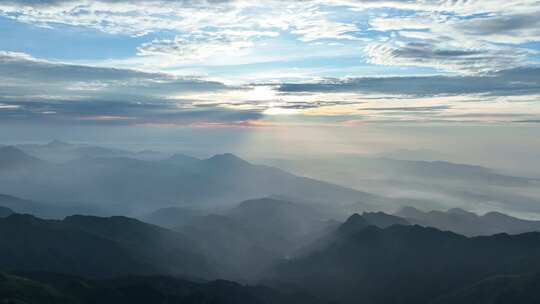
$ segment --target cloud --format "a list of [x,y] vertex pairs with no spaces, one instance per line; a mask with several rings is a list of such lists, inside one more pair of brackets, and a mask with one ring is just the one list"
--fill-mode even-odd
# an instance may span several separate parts
[[490,1],[486,2],[472,1],[455,2],[440,1],[440,8],[430,6],[434,1],[415,1],[410,1],[413,12],[390,15],[376,15],[369,20],[370,29],[392,35],[387,41],[370,43],[365,49],[365,54],[369,61],[376,64],[429,67],[456,73],[473,73],[495,71],[525,65],[536,54],[538,50],[522,44],[540,40],[539,24],[540,16],[540,6],[533,1],[524,1],[519,3],[502,1]]
[[435,106],[421,106],[399,107],[369,107],[361,108],[361,110],[366,111],[390,111],[407,112],[411,111],[416,112],[429,112],[445,110],[452,108],[448,105],[437,105]]
[[485,75],[461,76],[443,76],[439,75],[427,76],[378,77],[369,77],[338,79],[327,79],[321,82],[309,83],[285,83],[280,85],[278,90],[285,93],[318,92],[341,92],[376,93],[391,95],[425,96],[448,95],[479,94],[485,94],[495,96],[529,95],[540,94],[540,67],[530,67],[505,70]]
[[157,97],[179,93],[206,91],[216,91],[228,89],[223,83],[187,77],[176,77],[168,74],[158,73],[151,73],[133,70],[76,65],[51,62],[36,59],[26,54],[0,51],[0,78],[4,96],[14,95],[19,96],[31,94],[53,94],[92,96],[97,93],[108,94],[110,98],[129,96]]
[[[518,44],[539,40],[540,8],[536,0],[513,0],[465,1],[443,0],[317,0],[295,1],[274,0],[259,2],[243,0],[147,0],[143,1],[121,0],[77,1],[73,0],[10,0],[0,2],[0,15],[20,21],[41,26],[54,27],[61,24],[91,28],[107,33],[134,36],[142,36],[152,33],[159,33],[158,38],[145,42],[137,48],[137,55],[145,57],[157,57],[163,62],[200,62],[207,58],[231,55],[250,56],[258,40],[275,38],[279,34],[284,33],[304,43],[328,40],[356,41],[359,47],[365,46],[363,41],[370,41],[363,54],[371,63],[388,65],[429,67],[451,72],[466,73],[493,71],[522,65],[533,53]],[[500,43],[515,44],[519,46],[501,46]]]
[[[398,120],[510,118],[523,116],[523,120],[536,120],[538,108],[533,99],[540,94],[540,77],[537,45],[528,43],[540,40],[539,26],[540,8],[536,0],[513,0],[465,1],[443,0],[323,0],[288,1],[205,0],[76,0],[12,0],[0,2],[0,16],[38,26],[62,29],[66,25],[87,28],[111,34],[137,38],[137,46],[129,58],[111,58],[97,64],[168,70],[186,74],[182,67],[239,77],[245,63],[250,63],[249,78],[256,84],[269,77],[270,71],[279,71],[272,84],[231,87],[216,81],[135,70],[69,64],[40,60],[23,53],[0,52],[0,116],[23,120],[27,118],[50,121],[75,120],[91,123],[149,124],[200,123],[206,125],[251,124],[254,119],[264,120],[264,113],[278,117],[283,114],[349,119]],[[288,65],[284,58],[303,58],[299,68],[292,60],[286,71],[312,80],[305,83],[279,83],[286,77],[279,65]],[[322,78],[326,75],[354,75],[364,71],[390,73],[412,73],[402,77],[362,77]],[[358,56],[358,66],[346,67],[342,57]],[[413,76],[426,67],[432,76]],[[398,67],[376,67],[370,65]]]
[[234,37],[239,32],[247,33],[251,31],[262,32],[269,30],[290,30],[305,41],[329,38],[355,39],[347,33],[356,30],[355,25],[329,20],[329,14],[321,11],[316,1],[294,1],[290,2],[275,0],[258,3],[247,1],[179,1],[156,0],[136,1],[125,0],[92,1],[30,1],[20,0],[0,3],[0,14],[23,22],[52,27],[56,23],[93,28],[108,33],[142,36],[152,32],[165,31],[188,33],[210,29],[224,29],[220,34]]
[[143,56],[156,56],[160,55],[170,57],[179,61],[200,60],[206,59],[215,56],[230,56],[250,48],[254,45],[254,40],[266,37],[277,37],[280,33],[268,31],[247,31],[223,30],[222,31],[206,32],[197,32],[176,36],[175,39],[155,40],[141,45],[138,49],[138,55]]
[[397,43],[380,42],[382,43],[371,43],[364,49],[369,62],[373,64],[384,65],[407,66],[417,66],[430,67],[446,71],[461,73],[482,73],[517,67],[524,64],[529,54],[527,50],[514,48],[498,47],[493,46],[473,49],[448,47],[442,46],[436,43],[420,42]]
[[199,122],[216,122],[227,123],[260,118],[259,110],[240,110],[221,107],[218,103],[204,107],[199,106],[196,100],[189,99],[190,95],[202,92],[222,92],[240,90],[235,87],[230,87],[218,82],[194,78],[185,78],[159,73],[149,73],[132,70],[104,68],[57,63],[39,60],[25,54],[18,53],[0,52],[0,116],[3,121],[54,122],[76,121],[87,123],[101,123],[142,124],[150,123],[189,124]]
[[242,110],[235,110],[217,107],[199,108],[179,108],[170,103],[113,102],[105,100],[66,100],[35,99],[34,101],[5,101],[5,108],[0,107],[0,117],[3,123],[9,122],[75,124],[140,125],[148,124],[159,125],[176,125],[183,126],[204,123],[239,124],[249,121],[259,119],[262,115],[258,111]]
[[462,23],[456,26],[460,30],[469,35],[479,37],[483,39],[500,43],[524,43],[540,40],[540,10],[528,13],[505,15],[500,15],[470,20]]

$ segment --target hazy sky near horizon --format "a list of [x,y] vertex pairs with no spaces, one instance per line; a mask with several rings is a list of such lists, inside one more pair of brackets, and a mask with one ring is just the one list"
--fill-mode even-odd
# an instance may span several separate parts
[[[328,138],[368,133],[380,126],[396,125],[393,130],[409,126],[411,130],[434,130],[449,142],[467,126],[480,125],[482,131],[472,132],[477,138],[491,137],[502,146],[517,141],[529,144],[530,153],[537,151],[535,132],[540,121],[540,2],[533,0],[307,0],[303,1],[181,0],[110,0],[88,1],[60,0],[9,0],[0,2],[0,122],[6,139],[13,135],[20,140],[33,140],[38,133],[48,140],[69,132],[68,139],[92,137],[97,127],[108,130],[101,133],[124,134],[127,128],[172,130],[190,128],[206,130],[192,133],[211,143],[224,133],[257,134],[256,138],[270,138],[266,134],[286,134],[268,130],[288,128],[299,138]],[[399,131],[365,137],[364,146],[376,140],[401,143]],[[400,146],[416,148],[423,133],[419,131]],[[496,130],[526,130],[526,136],[514,139],[511,131]],[[77,135],[61,128],[77,129]],[[445,127],[455,129],[444,134]]]

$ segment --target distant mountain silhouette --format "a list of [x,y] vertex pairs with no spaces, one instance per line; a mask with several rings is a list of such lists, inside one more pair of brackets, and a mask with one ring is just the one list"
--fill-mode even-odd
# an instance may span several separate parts
[[31,214],[41,218],[54,219],[59,219],[69,215],[78,213],[93,214],[99,214],[100,210],[92,206],[71,204],[60,205],[50,204],[39,202],[23,199],[8,195],[0,194],[0,205],[11,209],[13,212],[23,214]]
[[446,230],[469,236],[488,235],[502,233],[516,234],[533,231],[540,231],[540,221],[525,220],[513,217],[497,212],[490,212],[480,216],[474,213],[458,208],[454,208],[447,211],[436,211],[424,212],[411,207],[406,207],[397,212],[396,215],[406,218],[410,223],[426,226],[434,227],[442,230]]
[[174,154],[174,155],[166,159],[162,160],[163,162],[170,163],[175,165],[186,166],[192,165],[196,163],[201,161],[200,159],[183,154]]
[[[360,190],[369,189],[370,193],[393,197],[392,203],[387,201],[383,204],[377,204],[377,209],[362,209],[365,211],[373,211],[396,212],[396,207],[411,206],[425,210],[434,209],[446,209],[454,207],[458,204],[481,205],[491,208],[498,208],[520,212],[540,213],[540,199],[535,191],[539,184],[539,179],[516,176],[485,167],[441,161],[409,160],[352,155],[314,158],[261,160],[262,163],[281,168],[292,173],[325,181]],[[363,210],[349,210],[349,214]]]
[[221,215],[207,215],[199,218],[193,221],[188,225],[177,228],[177,230],[193,238],[198,240],[203,253],[213,266],[219,278],[226,278],[235,280],[252,282],[257,280],[268,269],[284,256],[283,250],[284,244],[289,244],[284,240],[273,234],[266,234],[250,229],[250,227],[228,217]]
[[146,161],[125,157],[111,157],[103,158],[87,157],[60,164],[49,164],[38,170],[33,170],[24,174],[14,174],[0,169],[0,192],[37,200],[65,203],[93,204],[100,208],[109,208],[110,212],[120,214],[148,212],[164,207],[197,205],[202,206],[231,205],[235,202],[257,197],[264,197],[276,194],[281,194],[319,202],[339,204],[357,202],[374,197],[365,193],[323,182],[293,175],[281,170],[264,166],[254,165],[231,154],[224,154],[201,160],[183,160],[179,163],[177,158],[161,161]]
[[202,277],[211,274],[204,258],[197,254],[196,244],[180,234],[132,219],[121,217],[104,218],[85,216],[71,216],[62,221],[52,220],[44,220],[28,215],[14,214],[0,220],[0,268],[10,270],[42,270],[100,277],[127,274],[178,274]]
[[540,233],[529,233],[512,236],[503,234],[486,237],[469,238],[450,232],[445,232],[432,228],[407,225],[394,225],[387,228],[380,228],[370,225],[360,215],[354,215],[338,229],[331,233],[325,246],[308,254],[285,262],[276,268],[274,280],[275,286],[293,286],[338,303],[425,303],[486,278],[496,275],[519,274],[540,270]]
[[437,183],[457,182],[462,183],[476,183],[482,185],[495,185],[518,186],[528,185],[538,180],[515,176],[507,175],[486,167],[475,165],[455,163],[446,161],[425,159],[421,160],[408,160],[390,157],[343,156],[345,157],[324,159],[310,158],[293,160],[279,159],[271,159],[264,161],[264,163],[286,169],[292,172],[301,172],[307,176],[317,178],[355,188],[357,182],[367,179],[373,179],[383,181],[399,181],[408,186],[413,185],[418,182]]
[[15,146],[19,149],[35,157],[49,161],[58,162],[62,162],[85,157],[131,157],[143,159],[161,159],[165,157],[163,154],[155,152],[148,151],[134,152],[126,150],[114,148],[94,146],[86,144],[75,144],[59,140],[54,140],[45,144],[23,144]]
[[148,214],[141,216],[141,220],[145,222],[167,228],[176,228],[190,223],[197,218],[201,216],[205,215],[205,212],[198,210],[189,208],[177,207],[169,207],[165,208],[161,208]]
[[254,281],[279,260],[293,253],[296,249],[321,235],[327,225],[318,212],[307,205],[268,198],[244,201],[234,208],[220,215],[211,215],[199,217],[188,224],[176,229],[200,241],[206,254],[217,266],[223,276],[237,280]]
[[62,211],[57,208],[53,206],[19,198],[13,196],[2,194],[0,194],[0,206],[6,207],[10,209],[14,212],[24,214],[26,213],[46,217],[55,217],[65,215]]
[[292,239],[310,234],[324,226],[325,216],[316,209],[306,204],[295,203],[271,198],[263,198],[244,201],[235,208],[228,212],[227,215],[253,229],[267,233],[271,233]]
[[4,303],[50,304],[150,304],[204,304],[208,303],[217,304],[231,304],[235,303],[256,304],[278,304],[319,303],[316,299],[299,294],[283,293],[263,286],[244,286],[234,282],[221,280],[208,282],[195,282],[173,277],[159,276],[128,276],[104,280],[90,280],[74,276],[43,272],[18,272],[14,274],[0,274],[0,297]]
[[222,154],[218,154],[211,157],[204,161],[212,169],[216,168],[223,169],[232,169],[236,170],[249,167],[251,164],[244,160],[231,153],[226,153]]

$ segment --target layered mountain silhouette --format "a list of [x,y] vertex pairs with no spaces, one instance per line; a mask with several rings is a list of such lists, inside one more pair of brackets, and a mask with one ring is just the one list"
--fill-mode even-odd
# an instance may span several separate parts
[[[293,173],[326,181],[355,189],[369,189],[369,193],[395,198],[394,205],[399,206],[411,206],[425,210],[438,209],[448,209],[452,207],[478,204],[488,208],[505,210],[522,213],[531,212],[540,213],[540,199],[536,190],[540,182],[539,178],[531,178],[514,176],[510,173],[476,165],[455,163],[444,161],[409,160],[354,155],[347,156],[294,159],[275,159],[261,160],[262,163],[281,168]],[[372,211],[396,212],[395,209],[385,209],[383,205],[379,205],[377,209],[365,209]]]
[[488,235],[503,233],[516,234],[533,231],[540,231],[540,221],[526,220],[513,217],[497,212],[490,212],[480,216],[474,213],[458,208],[449,209],[448,211],[436,211],[424,212],[412,207],[405,207],[395,214],[406,219],[411,223],[431,227],[435,227],[442,230],[446,230],[469,236]]
[[270,304],[321,303],[314,298],[296,293],[283,293],[263,286],[245,286],[229,281],[220,280],[207,282],[203,281],[190,281],[178,278],[162,276],[127,276],[104,280],[90,280],[75,276],[43,272],[18,272],[14,274],[0,274],[0,297],[3,303],[52,304],[92,304],[96,303],[111,304],[202,304],[206,303],[221,304],[243,303],[248,304]]
[[16,145],[15,147],[34,157],[59,163],[80,158],[89,157],[130,157],[139,159],[158,160],[166,157],[166,154],[155,151],[144,150],[135,152],[127,150],[115,148],[97,146],[85,144],[76,144],[58,140],[54,140],[45,144],[24,144]]
[[[254,165],[231,154],[224,154],[201,160],[179,161],[178,156],[159,161],[147,161],[124,157],[112,157],[104,158],[86,157],[60,164],[47,163],[38,170],[33,167],[34,158],[28,163],[19,160],[20,165],[29,169],[22,174],[16,174],[0,169],[0,192],[44,202],[91,204],[100,208],[105,208],[116,214],[140,213],[164,207],[197,205],[201,206],[230,205],[234,202],[277,194],[282,194],[319,202],[350,203],[373,197],[362,192],[307,178],[296,176],[281,170],[264,166]],[[26,159],[25,153],[15,148],[9,148],[18,153],[22,160]]]
[[145,222],[161,226],[162,227],[169,228],[171,229],[186,225],[198,218],[205,215],[207,212],[200,210],[191,208],[181,207],[168,207],[166,208],[161,208],[147,214],[140,216],[140,219]]
[[528,273],[540,269],[540,233],[527,233],[513,236],[505,234],[483,237],[470,238],[450,232],[445,232],[432,228],[407,225],[394,225],[387,228],[381,228],[370,225],[360,215],[355,215],[331,234],[325,246],[310,253],[285,262],[277,267],[274,284],[278,286],[294,286],[328,300],[334,300],[339,303],[426,303],[487,278],[497,275],[507,275]]
[[73,204],[57,204],[45,203],[23,199],[9,195],[0,194],[0,205],[11,209],[13,212],[23,214],[31,214],[42,218],[53,219],[59,219],[70,215],[79,213],[90,214],[100,214],[102,213],[99,208],[91,205]]
[[0,218],[0,269],[9,270],[40,270],[75,274],[96,277],[106,277],[127,274],[172,274],[199,277],[209,276],[211,271],[204,258],[197,253],[196,244],[179,233],[124,217],[103,218],[87,216],[71,216],[61,221],[55,220],[43,220],[30,215],[13,214],[5,218]]
[[221,276],[238,280],[253,281],[259,278],[272,266],[280,260],[294,253],[297,249],[319,237],[325,230],[328,225],[323,216],[309,205],[268,198],[244,201],[230,210],[218,215],[214,214],[199,217],[186,225],[179,226],[177,230],[198,240],[203,248],[206,256],[218,266]]
[[[150,151],[134,152],[54,141],[46,145],[0,146],[0,194],[0,213],[0,302],[17,303],[317,303],[419,304],[482,303],[537,303],[540,267],[540,232],[540,221],[525,220],[494,212],[479,215],[458,208],[427,212],[410,207],[394,212],[409,199],[393,195],[389,198],[291,174],[272,167],[256,165],[229,153],[201,159],[181,154],[168,156]],[[406,174],[411,179],[401,185],[414,185],[410,192],[430,187],[451,188],[457,193],[464,193],[481,184],[487,200],[495,194],[488,192],[501,186],[523,187],[533,185],[535,180],[507,176],[481,167],[440,162],[402,161],[379,159],[375,164],[382,176]],[[432,199],[413,199],[413,205],[430,206]],[[370,177],[370,170],[349,176]],[[256,283],[264,284],[270,287],[239,285]],[[138,215],[138,219],[111,214]]]

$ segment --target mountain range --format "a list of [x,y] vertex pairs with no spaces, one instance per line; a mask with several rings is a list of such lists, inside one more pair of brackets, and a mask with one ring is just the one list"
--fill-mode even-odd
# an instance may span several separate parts
[[[540,180],[536,178],[522,177],[503,171],[476,165],[455,163],[439,159],[429,161],[400,159],[398,154],[391,157],[380,157],[380,155],[340,155],[338,158],[333,156],[314,158],[282,159],[260,159],[259,162],[284,169],[295,174],[313,178],[360,190],[368,189],[370,193],[379,195],[394,199],[394,205],[411,206],[421,209],[447,209],[457,207],[466,209],[475,208],[481,208],[487,211],[495,209],[506,212],[525,213],[540,213],[540,196],[536,190],[540,184]],[[378,209],[387,212],[394,212],[397,210],[383,209]]]
[[[195,303],[199,304],[260,303],[366,303],[371,304],[538,303],[540,265],[540,221],[526,220],[491,211],[481,215],[458,208],[443,208],[448,202],[436,203],[439,197],[416,198],[380,195],[356,190],[288,173],[273,167],[253,164],[232,154],[221,154],[201,159],[182,154],[167,155],[150,151],[134,152],[54,141],[46,145],[0,146],[0,194],[0,225],[0,303]],[[403,161],[380,159],[381,172],[369,171],[348,176],[384,178],[403,174],[411,179],[402,183],[411,193],[421,189],[451,189],[456,193],[467,193],[458,198],[481,196],[488,200],[498,192],[487,193],[494,189],[525,189],[534,185],[536,180],[509,176],[481,167],[440,162]],[[518,200],[515,209],[528,209],[534,201]],[[503,199],[508,201],[529,195],[515,192]],[[408,207],[407,201],[424,210]]]
[[540,270],[540,233],[533,232],[512,236],[507,234],[470,238],[450,232],[413,225],[393,225],[386,228],[381,228],[371,225],[359,215],[353,215],[342,225],[331,233],[325,246],[309,253],[286,261],[277,267],[270,283],[281,288],[296,288],[330,301],[341,303],[434,303],[439,298],[497,275],[520,275]]
[[180,161],[178,155],[159,161],[149,161],[123,157],[91,158],[82,158],[59,164],[38,160],[13,147],[4,147],[0,152],[0,160],[6,152],[17,159],[17,171],[0,167],[0,193],[7,193],[37,201],[57,204],[70,205],[78,204],[91,205],[98,210],[107,210],[112,214],[133,214],[142,213],[161,208],[179,206],[203,206],[208,207],[226,205],[253,198],[275,195],[284,195],[322,203],[331,203],[335,206],[346,203],[353,203],[372,198],[369,194],[312,179],[296,176],[275,168],[252,164],[231,154],[217,155],[207,159],[192,159]]
[[244,303],[249,304],[268,304],[321,303],[317,299],[302,294],[292,293],[284,293],[264,286],[244,286],[234,282],[221,280],[211,281],[191,281],[179,278],[163,276],[125,276],[112,279],[92,280],[76,276],[45,272],[17,272],[13,274],[6,274],[0,273],[0,297],[3,303],[49,304],[93,304],[97,303],[108,304],[201,304],[205,303],[222,304]]
[[[0,296],[35,303],[77,303],[96,303],[97,299],[109,299],[115,303],[143,300],[160,303],[236,303],[242,299],[247,303],[355,303],[359,301],[376,304],[397,303],[466,303],[472,297],[491,304],[490,299],[526,299],[522,303],[534,303],[537,278],[534,274],[540,272],[540,233],[531,232],[514,235],[502,234],[477,237],[470,237],[412,224],[408,219],[380,212],[367,212],[350,216],[345,222],[325,221],[324,216],[308,205],[269,198],[245,201],[219,214],[198,215],[170,230],[125,217],[69,216],[62,220],[44,220],[30,215],[12,214],[0,219],[0,270],[9,272],[0,279]],[[251,284],[259,282],[268,287],[251,287],[214,279],[227,279]]]
[[402,217],[411,223],[429,227],[435,227],[439,229],[451,231],[468,236],[489,235],[500,233],[516,234],[533,231],[540,231],[540,221],[519,219],[499,212],[489,212],[480,216],[475,213],[466,211],[459,208],[453,208],[446,211],[436,211],[424,212],[412,207],[404,207],[394,215]]
[[71,216],[61,220],[43,220],[30,215],[13,214],[0,219],[0,269],[7,270],[15,270],[48,271],[81,275],[92,277],[107,277],[131,274],[159,274],[182,275],[196,277],[204,277],[211,275],[211,270],[204,257],[198,254],[196,244],[181,234],[125,217],[102,218],[89,216]]

